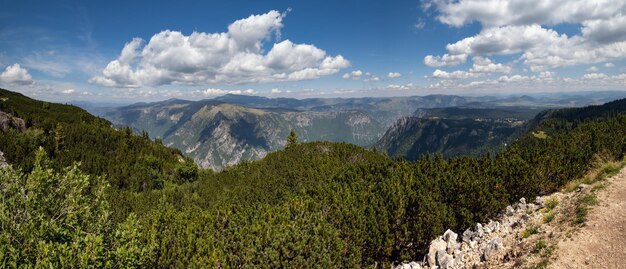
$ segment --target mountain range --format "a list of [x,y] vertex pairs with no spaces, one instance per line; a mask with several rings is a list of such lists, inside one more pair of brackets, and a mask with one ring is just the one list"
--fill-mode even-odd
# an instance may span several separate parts
[[495,151],[513,139],[525,122],[544,109],[602,103],[626,95],[622,92],[606,92],[602,93],[581,93],[577,95],[503,96],[470,96],[438,95],[399,97],[335,98],[313,98],[309,99],[273,98],[230,94],[200,101],[190,101],[177,99],[148,103],[138,103],[126,106],[106,108],[100,105],[85,105],[85,109],[104,117],[118,126],[129,126],[138,133],[145,131],[151,138],[161,140],[165,145],[179,149],[202,167],[220,170],[246,160],[255,160],[284,147],[288,133],[292,129],[297,133],[301,141],[327,141],[352,143],[366,148],[374,147],[393,156],[414,159],[425,153],[435,154],[440,153],[447,157],[468,154],[479,154]]

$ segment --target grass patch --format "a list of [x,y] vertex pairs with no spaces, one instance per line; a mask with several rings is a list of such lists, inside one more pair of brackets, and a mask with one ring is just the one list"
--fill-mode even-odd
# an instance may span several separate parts
[[613,162],[609,161],[609,162],[604,163],[600,166],[596,175],[596,180],[601,180],[612,177],[618,173],[624,165],[623,161],[621,162]]
[[544,269],[548,267],[549,263],[549,258],[543,258],[536,266],[535,268],[538,269]]
[[548,268],[551,256],[553,255],[554,250],[554,246],[548,246],[546,242],[542,240],[540,240],[535,244],[535,248],[533,250],[535,253],[542,252],[541,256],[542,258],[540,262],[534,267],[536,268]]
[[602,183],[600,184],[598,184],[593,187],[591,191],[594,192],[599,191],[607,188],[606,184]]
[[579,201],[579,204],[576,209],[576,215],[574,219],[574,224],[581,225],[579,224],[584,224],[586,221],[590,206],[598,205],[597,204],[598,202],[597,197],[595,194],[591,193],[582,197]]
[[540,252],[547,247],[547,243],[543,240],[538,240],[535,244],[534,248],[533,249],[533,253],[538,253]]
[[581,183],[588,184],[592,184],[604,180],[613,176],[617,174],[626,164],[626,160],[616,161],[605,155],[601,154],[595,156],[594,165],[586,174],[583,178],[571,181],[565,185],[564,190],[566,192],[571,192],[577,189],[577,188]]
[[530,237],[530,236],[538,233],[539,231],[539,225],[537,225],[533,224],[522,231],[521,236],[522,234],[522,238],[526,238]]
[[583,205],[588,206],[592,206],[597,205],[598,201],[597,196],[594,194],[587,194],[580,199],[580,203]]
[[540,139],[544,139],[548,138],[548,136],[544,131],[540,131],[534,132],[533,130],[532,135],[536,138]]
[[546,208],[550,211],[554,209],[559,203],[558,199],[554,198],[550,199],[546,202]]
[[551,212],[547,213],[547,214],[543,216],[543,223],[549,223],[553,221],[555,217],[556,213],[554,212]]

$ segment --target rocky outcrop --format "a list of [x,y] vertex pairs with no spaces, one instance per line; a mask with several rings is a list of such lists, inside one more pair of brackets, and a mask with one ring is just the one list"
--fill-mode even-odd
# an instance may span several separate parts
[[10,114],[0,111],[0,129],[2,132],[6,132],[10,129],[14,129],[20,131],[18,132],[22,132],[26,130],[26,125],[23,119],[15,117],[14,117]]
[[478,223],[472,228],[465,230],[460,236],[449,229],[441,236],[433,240],[429,246],[428,251],[421,262],[406,262],[399,264],[395,268],[432,268],[445,269],[497,267],[499,263],[507,258],[511,249],[523,240],[522,231],[528,227],[541,221],[543,208],[547,197],[538,197],[534,203],[527,203],[523,197],[516,205],[508,206],[497,220],[491,220],[486,223]]
[[0,151],[0,168],[2,168],[9,165],[7,164],[9,163],[7,163],[5,158],[4,157],[4,153]]

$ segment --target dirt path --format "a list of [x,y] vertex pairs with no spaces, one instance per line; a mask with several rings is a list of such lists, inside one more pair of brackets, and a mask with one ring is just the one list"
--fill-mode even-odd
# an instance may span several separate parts
[[582,228],[570,238],[566,238],[558,243],[555,253],[549,267],[554,269],[567,268],[626,268],[626,168],[621,170],[619,174],[608,180],[608,187],[598,193],[599,203],[590,210],[586,224],[586,227]]

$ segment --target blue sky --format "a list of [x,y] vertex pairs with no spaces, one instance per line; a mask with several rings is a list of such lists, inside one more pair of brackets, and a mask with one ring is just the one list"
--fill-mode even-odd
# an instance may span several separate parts
[[171,98],[200,99],[228,93],[294,97],[337,97],[419,95],[435,93],[462,94],[514,93],[592,90],[625,90],[626,16],[626,1],[530,0],[320,1],[180,1],[176,3],[152,1],[34,1],[5,1],[0,1],[0,86],[42,99],[58,101],[81,100],[126,102],[159,100]]

